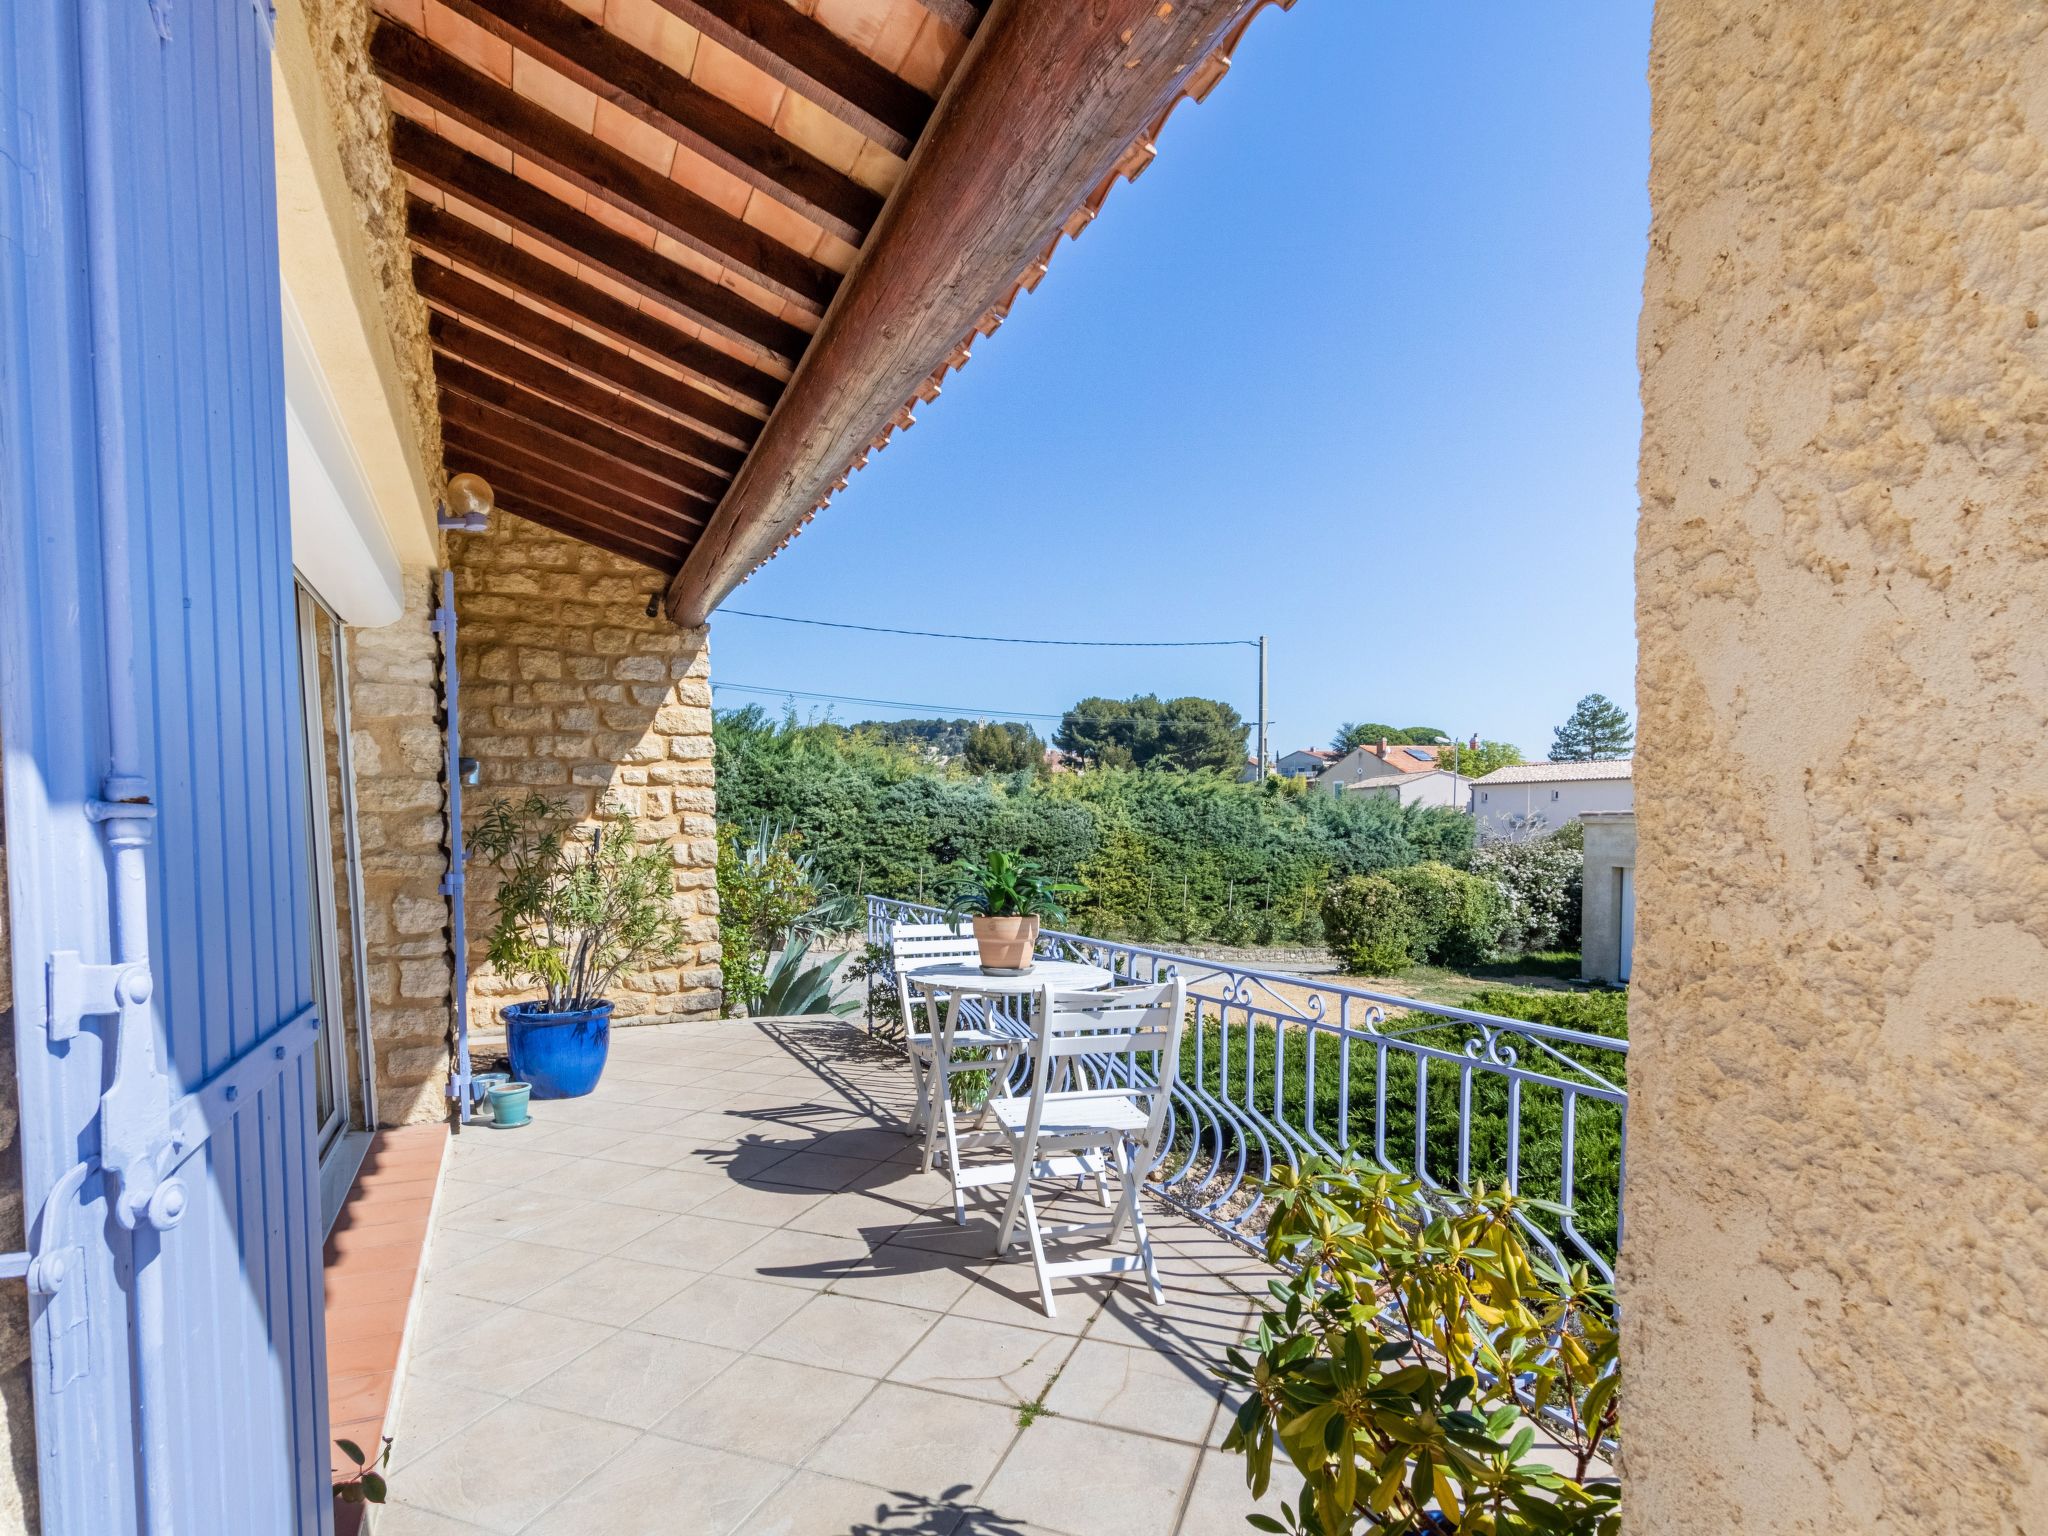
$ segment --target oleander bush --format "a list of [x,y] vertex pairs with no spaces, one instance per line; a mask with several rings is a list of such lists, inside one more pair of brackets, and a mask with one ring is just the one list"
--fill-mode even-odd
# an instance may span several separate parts
[[1508,910],[1500,943],[1510,951],[1578,948],[1581,937],[1583,867],[1583,827],[1575,822],[1554,832],[1519,840],[1505,839],[1479,844],[1467,862],[1471,873],[1495,881],[1506,894]]

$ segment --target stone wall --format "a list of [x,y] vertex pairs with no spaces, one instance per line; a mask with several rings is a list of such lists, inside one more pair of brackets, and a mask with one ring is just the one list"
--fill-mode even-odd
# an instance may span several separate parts
[[1714,1532],[2013,1532],[2036,1528],[2048,1501],[2048,1221],[2043,1215],[2048,1050],[2048,328],[2048,9],[2007,0],[1884,0],[1852,8],[1697,0],[1658,7],[1653,46],[1652,230],[1640,343],[1645,413],[1638,573],[1640,913],[1634,979],[1627,1240],[1621,1277],[1629,1399],[1625,1492],[1634,1536]]
[[[716,915],[714,778],[706,633],[647,616],[648,599],[663,585],[660,574],[500,512],[488,533],[455,540],[463,750],[479,762],[481,783],[465,790],[465,819],[471,826],[493,799],[537,790],[588,817],[610,804],[633,813],[642,840],[671,850],[679,906],[688,922],[689,946],[675,962],[630,976],[614,994],[618,1022],[655,1023],[716,1013],[720,1000]],[[502,1038],[496,1010],[535,989],[491,972],[481,959],[490,925],[494,876],[487,865],[472,863],[470,875],[471,1039]]]
[[414,571],[404,577],[405,610],[399,622],[376,629],[349,629],[352,737],[364,895],[364,927],[379,1123],[389,1126],[435,1120],[446,1114],[453,989],[448,901],[439,888],[449,862],[438,638],[429,630],[438,578],[432,571]]
[[[284,96],[300,114],[307,141],[319,144],[319,168],[338,164],[354,215],[351,246],[367,267],[373,292],[351,292],[355,309],[364,316],[380,315],[389,329],[396,381],[408,407],[415,451],[431,485],[438,486],[441,456],[438,398],[433,378],[427,312],[410,279],[412,255],[405,233],[406,178],[395,168],[390,151],[391,116],[384,91],[369,62],[368,39],[374,14],[370,0],[282,0],[278,8],[278,57]],[[326,123],[312,122],[316,100],[325,106]],[[307,73],[318,84],[308,90]]]

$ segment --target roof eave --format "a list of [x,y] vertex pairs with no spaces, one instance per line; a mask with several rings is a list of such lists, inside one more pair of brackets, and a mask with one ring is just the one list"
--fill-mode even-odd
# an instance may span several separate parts
[[999,326],[1018,293],[1035,285],[1061,234],[1078,234],[1117,179],[1135,176],[1150,162],[1153,138],[1179,100],[1203,97],[1228,66],[1229,51],[1258,11],[1293,0],[1104,0],[1084,13],[1020,0],[996,0],[954,73],[905,173],[744,464],[667,589],[666,610],[679,624],[698,625],[746,577],[799,531],[895,429],[912,424],[912,406],[935,397],[945,373],[964,364],[974,338]]

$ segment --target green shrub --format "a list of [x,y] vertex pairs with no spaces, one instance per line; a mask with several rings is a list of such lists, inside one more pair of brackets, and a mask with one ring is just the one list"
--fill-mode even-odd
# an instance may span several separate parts
[[1620,1039],[1627,1039],[1627,991],[1534,992],[1505,988],[1488,988],[1474,993],[1464,1006],[1473,1010]]
[[1409,908],[1415,927],[1414,952],[1419,959],[1439,965],[1476,965],[1493,959],[1508,918],[1508,901],[1501,887],[1493,880],[1471,875],[1439,862],[1427,861],[1390,872],[1385,877],[1400,891]]
[[1583,866],[1582,831],[1570,828],[1544,837],[1486,842],[1473,851],[1470,872],[1496,882],[1506,894],[1509,912],[1500,943],[1511,952],[1578,947],[1580,943]]
[[1344,968],[1351,973],[1372,976],[1396,975],[1415,959],[1419,936],[1414,914],[1400,887],[1383,875],[1353,876],[1333,884],[1323,900],[1322,915],[1327,944]]

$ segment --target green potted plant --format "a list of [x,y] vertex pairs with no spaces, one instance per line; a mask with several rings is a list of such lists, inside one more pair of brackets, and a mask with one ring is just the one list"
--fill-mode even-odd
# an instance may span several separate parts
[[[984,1068],[956,1070],[948,1075],[948,1096],[953,1107],[958,1113],[978,1114],[987,1106],[993,1086],[991,1070]],[[990,1048],[983,1046],[964,1046],[956,1049],[952,1055],[955,1063],[988,1061],[992,1054]]]
[[947,903],[946,919],[955,925],[963,915],[971,917],[982,969],[992,974],[1020,975],[1030,970],[1042,919],[1064,921],[1063,897],[1079,892],[1080,886],[1053,881],[1037,862],[1011,851],[996,850],[982,860],[968,860]]
[[612,1004],[606,995],[622,972],[676,955],[686,943],[685,924],[675,909],[673,865],[666,847],[640,845],[631,816],[615,811],[588,831],[567,808],[534,791],[521,801],[499,799],[488,808],[470,838],[470,849],[489,861],[500,875],[487,958],[501,975],[540,987],[543,996],[504,1009],[512,1072],[539,1099],[581,1096],[594,1089],[606,1062]]

